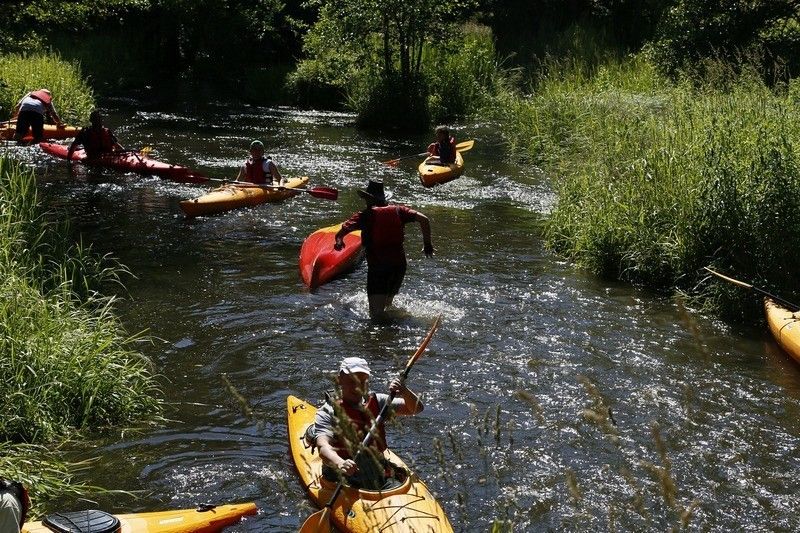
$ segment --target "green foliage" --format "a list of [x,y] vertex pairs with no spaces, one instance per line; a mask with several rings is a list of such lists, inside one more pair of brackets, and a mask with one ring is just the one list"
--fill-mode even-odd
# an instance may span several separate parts
[[431,123],[426,100],[427,91],[424,81],[421,77],[403,78],[396,72],[387,74],[363,72],[351,89],[348,106],[358,114],[357,123],[364,128],[386,128],[407,129],[417,131],[427,129]]
[[140,418],[157,416],[160,410],[157,389],[148,360],[131,348],[135,339],[125,335],[112,309],[113,299],[101,297],[97,291],[104,282],[117,281],[122,269],[107,258],[101,259],[79,245],[70,245],[64,237],[66,230],[47,221],[38,204],[33,174],[7,159],[0,158],[0,308],[0,354],[0,384],[6,401],[0,406],[0,441],[23,442],[48,442],[69,436],[74,431],[130,423]]
[[[800,140],[800,118],[794,88],[778,94],[769,90],[753,70],[738,73],[721,85],[718,77],[706,84],[693,79],[672,84],[660,76],[652,64],[641,57],[606,67],[587,77],[583,69],[575,67],[568,76],[556,66],[549,70],[555,74],[543,80],[530,98],[506,98],[502,115],[513,149],[535,160],[552,174],[560,197],[547,225],[547,241],[552,248],[600,274],[664,289],[692,289],[701,275],[700,268],[711,263],[787,295],[797,294],[800,288],[794,269],[800,257],[800,226],[794,222],[800,205],[800,174],[797,145]],[[716,68],[733,76],[735,70]]]
[[53,54],[11,54],[0,57],[0,117],[10,116],[12,110],[22,96],[32,90],[47,88],[52,91],[54,105],[62,119],[69,123],[79,124],[86,120],[94,104],[93,93],[82,76],[80,66],[75,62],[68,62]]

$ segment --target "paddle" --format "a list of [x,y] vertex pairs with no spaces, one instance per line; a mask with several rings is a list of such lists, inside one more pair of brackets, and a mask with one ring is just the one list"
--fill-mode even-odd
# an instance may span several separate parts
[[762,289],[749,284],[724,275],[715,271],[708,267],[704,267],[705,270],[718,277],[741,287],[752,290],[779,302],[795,311],[800,310],[800,306],[770,293]]
[[[394,159],[382,162],[389,166],[396,167],[401,160],[412,158],[416,158],[424,156],[429,155],[427,151],[422,153],[404,156]],[[474,145],[474,140],[470,140],[456,144],[456,150],[460,152],[464,152],[468,151],[472,149]]]
[[276,185],[258,184],[242,181],[213,178],[207,178],[200,183],[213,182],[232,185],[245,188],[259,188],[285,190],[292,191],[305,192],[315,197],[333,201],[338,200],[338,190],[334,188],[320,186],[311,188],[294,188],[281,185]]
[[[327,533],[331,532],[330,515],[332,507],[342,490],[344,480],[340,480],[330,499],[324,508],[311,515],[300,528],[299,533]],[[434,334],[440,325],[442,316],[438,315],[435,319],[429,331],[407,363],[400,375],[401,382],[405,380],[412,366],[421,356],[430,342]],[[392,392],[367,433],[354,459],[358,458],[362,450],[366,448],[372,442],[375,431],[385,419],[396,393]]]

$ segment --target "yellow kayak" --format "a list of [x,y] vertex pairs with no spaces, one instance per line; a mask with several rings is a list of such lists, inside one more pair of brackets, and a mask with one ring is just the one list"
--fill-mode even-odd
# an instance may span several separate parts
[[[79,132],[80,128],[72,126],[67,126],[59,127],[55,125],[45,124],[43,130],[43,139],[66,139],[74,137]],[[0,125],[0,139],[7,140],[13,139],[16,131],[16,123]],[[23,141],[31,142],[34,139],[30,131],[23,137]]]
[[773,335],[780,346],[800,364],[800,312],[792,312],[779,304],[770,298],[765,298],[764,303],[766,316],[769,327]]
[[257,508],[254,503],[234,504],[236,505],[203,506],[196,509],[189,509],[116,515],[94,510],[69,513],[56,513],[48,516],[44,521],[48,526],[40,522],[29,522],[22,527],[22,533],[58,533],[62,532],[77,533],[213,533],[221,531],[224,527],[237,523],[243,516],[256,514]]
[[421,183],[426,187],[431,187],[448,182],[457,178],[463,173],[464,167],[464,161],[460,151],[456,151],[456,159],[454,163],[447,165],[435,164],[434,161],[438,161],[438,157],[428,157],[419,165],[418,170]]
[[[426,486],[392,451],[385,450],[385,457],[410,473],[402,486],[383,492],[361,490],[345,486],[331,508],[331,522],[342,532],[367,533],[452,532],[453,528],[443,510]],[[304,437],[306,429],[314,420],[317,408],[292,395],[287,398],[288,418],[288,431],[292,457],[301,479],[311,498],[320,508],[326,505],[336,488],[336,484],[322,478],[322,461],[316,448],[312,450]]]
[[301,188],[309,181],[308,177],[290,178],[285,184],[280,186],[250,185],[239,185],[227,184],[197,198],[181,201],[179,206],[188,217],[195,217],[220,213],[242,207],[250,207],[269,202],[278,202],[300,193],[293,188]]

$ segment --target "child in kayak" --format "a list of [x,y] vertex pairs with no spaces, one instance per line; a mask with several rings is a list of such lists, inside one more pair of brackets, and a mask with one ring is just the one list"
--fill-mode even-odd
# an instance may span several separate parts
[[33,143],[37,143],[42,141],[45,121],[47,117],[51,118],[57,126],[62,127],[64,126],[52,103],[52,93],[47,89],[40,89],[28,93],[17,103],[12,114],[12,120],[16,119],[16,123],[15,140],[20,144],[30,129],[32,131]]
[[103,125],[103,116],[99,110],[93,110],[90,115],[90,126],[82,128],[68,148],[67,157],[68,162],[72,162],[72,155],[79,146],[82,146],[86,155],[87,159],[94,159],[106,154],[112,153],[126,150],[119,143],[117,139],[111,130]]
[[368,266],[367,289],[370,317],[375,320],[385,319],[385,309],[390,306],[402,283],[406,272],[407,262],[403,245],[405,223],[418,222],[422,231],[424,246],[423,251],[428,258],[435,254],[431,239],[430,221],[424,214],[401,205],[387,205],[388,196],[384,191],[383,181],[369,180],[366,190],[359,190],[358,194],[365,200],[367,205],[365,209],[352,215],[336,234],[334,248],[340,251],[344,246],[343,237],[354,230],[362,230],[362,243],[365,248]]
[[436,136],[436,140],[428,146],[427,152],[432,156],[438,156],[439,161],[430,161],[434,164],[448,165],[454,163],[456,159],[456,145],[454,137],[450,135],[449,127],[441,125],[435,129]]
[[[397,486],[405,477],[406,473],[385,459],[383,451],[387,449],[384,425],[376,429],[374,439],[369,447],[359,453],[359,447],[375,419],[389,399],[389,395],[369,391],[370,369],[365,359],[358,357],[348,357],[341,361],[336,380],[338,390],[326,392],[324,405],[317,411],[315,421],[307,430],[306,439],[310,444],[317,446],[324,462],[322,472],[324,477],[330,481],[337,482],[343,475],[350,485],[369,490],[385,490]],[[424,407],[417,394],[406,387],[405,383],[397,377],[390,382],[389,391],[397,396],[391,402],[391,413],[395,415],[410,416],[420,413]]]
[[265,184],[280,185],[285,182],[277,167],[270,157],[264,155],[265,151],[263,143],[257,140],[251,143],[250,148],[250,156],[241,168],[237,177],[237,181],[244,181],[257,184]]

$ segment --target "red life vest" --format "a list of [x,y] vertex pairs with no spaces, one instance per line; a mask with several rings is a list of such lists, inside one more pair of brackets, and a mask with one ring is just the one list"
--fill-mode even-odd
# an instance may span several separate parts
[[369,221],[362,233],[362,239],[367,250],[369,260],[378,262],[382,264],[405,264],[405,252],[403,247],[404,237],[404,223],[400,216],[398,206],[383,206],[381,207],[372,207],[368,215]]
[[[343,410],[349,419],[352,426],[359,441],[358,443],[352,443],[353,447],[363,441],[373,422],[377,417],[379,413],[379,407],[376,395],[370,392],[368,400],[365,405],[353,406],[344,404],[341,400],[337,400],[336,410],[340,412]],[[371,446],[375,447],[378,451],[382,452],[387,449],[384,424],[380,424],[377,429],[372,441]],[[336,447],[337,453],[344,458],[352,458],[347,446]]]
[[[263,168],[263,163],[265,160],[270,161],[270,158],[253,159],[252,157],[246,161],[245,166],[246,178],[248,182],[259,184],[263,184],[267,183],[267,174]],[[270,174],[269,179],[271,183],[272,179]]]
[[449,164],[455,162],[456,156],[455,139],[451,136],[446,143],[436,142],[437,149],[437,153],[439,156],[441,162]]
[[30,96],[39,100],[46,105],[50,105],[52,101],[52,95],[47,92],[43,89],[39,89],[39,90],[30,92]]
[[87,157],[94,158],[106,153],[114,152],[114,139],[110,129],[103,127],[99,130],[92,128],[86,128],[83,146]]

